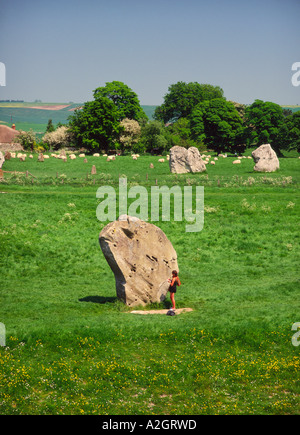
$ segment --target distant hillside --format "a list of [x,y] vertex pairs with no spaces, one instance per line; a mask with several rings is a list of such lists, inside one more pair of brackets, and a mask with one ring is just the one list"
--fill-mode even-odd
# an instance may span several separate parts
[[300,106],[290,105],[286,105],[288,106],[280,106],[284,109],[287,109],[292,111],[293,113],[298,111],[300,110]]
[[143,106],[141,106],[146,114],[151,121],[153,118],[154,112],[157,106],[141,105]]
[[[52,119],[53,124],[62,123],[68,123],[68,117],[73,113],[74,109],[81,106],[81,103],[34,103],[22,102],[20,103],[0,103],[0,122],[10,125],[14,123],[17,128],[27,130],[32,127],[34,131],[44,131],[49,119]],[[154,111],[157,106],[150,106],[144,105],[142,107],[149,119],[152,120],[153,118]]]

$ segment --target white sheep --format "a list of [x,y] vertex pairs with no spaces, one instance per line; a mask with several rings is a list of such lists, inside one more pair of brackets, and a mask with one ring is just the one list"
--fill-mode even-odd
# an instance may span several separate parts
[[211,161],[210,163],[211,165],[215,165],[215,161]]
[[241,160],[235,160],[234,159],[233,164],[240,164],[241,162]]
[[95,157],[99,157],[101,155],[98,153],[94,153],[93,156]]
[[158,162],[162,163],[165,162],[165,159],[161,158],[163,159],[159,159]]

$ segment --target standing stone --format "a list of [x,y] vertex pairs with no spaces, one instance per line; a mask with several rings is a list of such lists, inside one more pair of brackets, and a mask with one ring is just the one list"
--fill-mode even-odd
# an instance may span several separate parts
[[5,157],[4,155],[5,160],[10,160],[12,157],[10,152],[8,151],[5,152]]
[[174,173],[202,172],[206,170],[206,166],[202,159],[198,149],[195,147],[191,147],[188,149],[179,146],[175,146],[170,149],[170,153],[169,164],[171,172]]
[[5,160],[3,153],[0,151],[0,169],[1,169],[3,164]]
[[44,157],[42,153],[41,152],[38,156],[38,161],[40,162],[44,162]]
[[118,220],[110,223],[104,227],[99,236],[99,240],[102,251],[115,276],[117,297],[129,306],[144,305],[151,303],[158,303],[164,300],[169,287],[168,279],[175,268],[178,272],[177,255],[171,243],[161,229],[154,225],[143,221],[135,217],[121,215]]
[[62,159],[67,158],[66,153],[66,152],[63,148],[61,151],[60,149],[59,158]]
[[96,168],[96,167],[97,166],[93,165],[91,170],[91,174],[94,175],[97,173]]
[[270,144],[264,144],[262,145],[252,152],[252,156],[254,160],[255,163],[254,170],[260,172],[273,172],[279,169],[279,161],[275,152],[271,147]]

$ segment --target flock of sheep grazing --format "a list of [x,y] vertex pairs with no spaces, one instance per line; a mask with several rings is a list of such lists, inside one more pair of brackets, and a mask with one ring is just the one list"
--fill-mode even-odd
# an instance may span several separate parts
[[[212,164],[210,165],[215,165],[219,158],[227,158],[227,154],[222,154],[222,153],[217,156],[219,157],[214,157],[213,160],[209,160],[212,159],[211,155],[204,155],[206,154],[201,155],[202,160],[204,161],[205,165]],[[238,158],[231,163],[236,164],[240,164],[242,159],[247,159],[245,158],[252,159],[252,157],[250,156],[239,156],[241,157],[236,157]]]
[[[50,155],[40,153],[38,157],[38,161],[44,161],[44,159],[49,159],[51,155],[51,157],[64,160],[66,161],[68,159],[73,160],[77,158],[76,154],[72,153],[68,153],[68,157],[65,151],[60,152],[59,154],[53,153]],[[218,157],[213,157],[213,158],[209,155],[204,154],[201,157],[206,166],[207,164],[215,165],[219,158],[227,158],[227,154],[219,154]],[[92,157],[99,157],[101,156],[106,157],[106,161],[111,161],[116,160],[117,154],[113,155],[94,153]],[[25,161],[27,154],[21,153],[11,152],[10,155],[11,158],[17,158],[21,160],[21,161]],[[251,155],[247,157],[245,156],[241,156],[232,162],[234,164],[240,164],[242,159],[252,159]],[[166,158],[159,158],[157,162],[162,163],[169,160],[169,155],[167,155]],[[139,154],[132,154],[131,156],[133,160],[137,160],[140,156]],[[79,158],[85,158],[86,156],[83,152],[78,155]],[[28,157],[32,159],[34,155],[30,154]]]

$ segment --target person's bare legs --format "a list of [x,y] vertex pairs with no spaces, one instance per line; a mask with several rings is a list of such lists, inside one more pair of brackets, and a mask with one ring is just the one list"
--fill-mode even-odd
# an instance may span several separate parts
[[175,309],[175,300],[174,293],[172,292],[170,292],[170,298],[172,303],[172,307],[174,311]]

